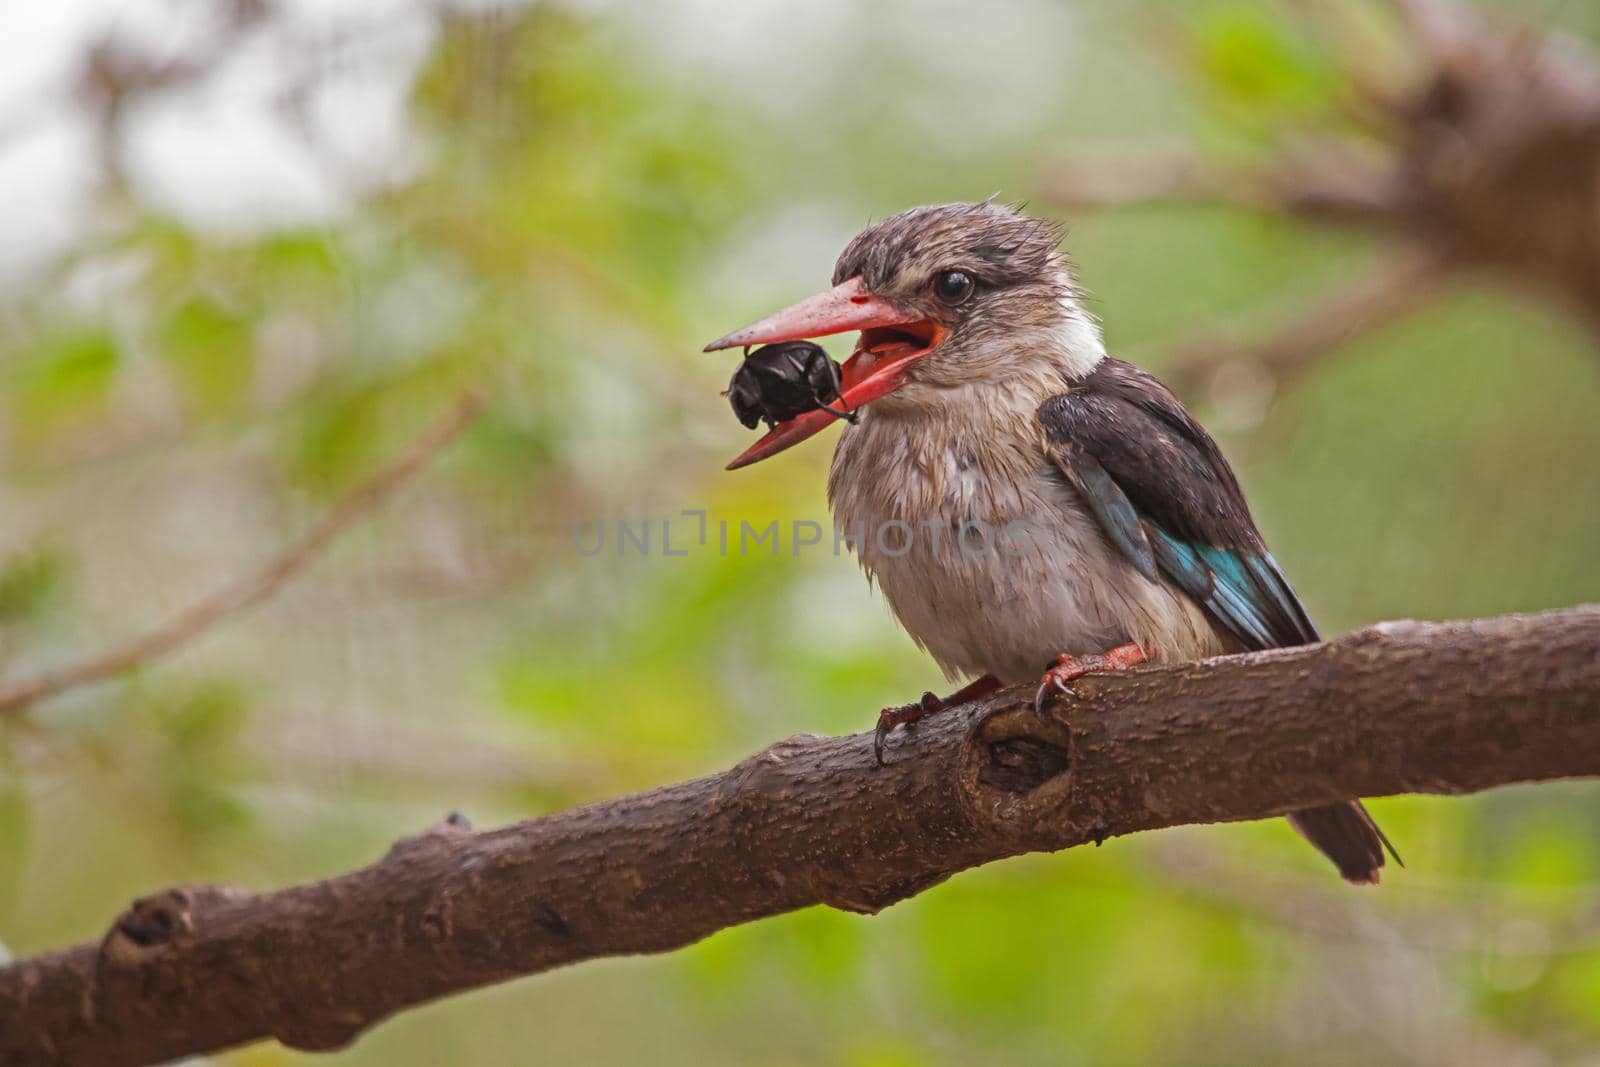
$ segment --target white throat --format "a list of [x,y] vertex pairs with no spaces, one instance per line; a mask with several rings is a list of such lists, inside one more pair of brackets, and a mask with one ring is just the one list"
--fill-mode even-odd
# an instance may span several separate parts
[[1048,347],[1053,348],[1058,360],[1057,366],[1067,378],[1075,380],[1086,376],[1105,358],[1106,352],[1099,328],[1092,317],[1074,300],[1067,296],[1062,302],[1066,316],[1052,331]]

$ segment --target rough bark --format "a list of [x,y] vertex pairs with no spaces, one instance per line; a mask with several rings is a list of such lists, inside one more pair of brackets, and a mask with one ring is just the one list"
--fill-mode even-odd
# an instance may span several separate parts
[[300,1049],[334,1049],[393,1012],[454,992],[595,957],[671,950],[731,925],[819,903],[871,913],[983,862],[1177,824],[1261,818],[1357,795],[1467,792],[1511,782],[1600,774],[1600,605],[1555,612],[1448,624],[1389,623],[1326,644],[1084,679],[1037,717],[1020,689],[944,713],[894,737],[885,768],[874,765],[871,735],[793,737],[719,774],[479,833],[458,817],[397,844],[375,864],[328,880],[260,895],[232,887],[178,887],[136,902],[100,941],[0,968],[0,1063],[149,1064],[270,1036]]

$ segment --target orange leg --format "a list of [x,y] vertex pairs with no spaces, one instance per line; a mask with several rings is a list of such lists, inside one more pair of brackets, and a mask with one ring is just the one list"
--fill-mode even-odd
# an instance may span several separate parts
[[875,731],[874,748],[876,760],[880,766],[884,763],[883,752],[887,736],[896,726],[913,724],[925,716],[983,697],[1000,689],[1002,685],[993,675],[985,675],[950,695],[941,699],[930,691],[924,693],[919,701],[904,705],[883,708]]
[[1035,698],[1035,710],[1042,713],[1044,699],[1051,688],[1073,695],[1067,684],[1089,673],[1127,669],[1147,661],[1149,656],[1144,648],[1136,643],[1128,643],[1101,653],[1075,657],[1063,652],[1044,673]]

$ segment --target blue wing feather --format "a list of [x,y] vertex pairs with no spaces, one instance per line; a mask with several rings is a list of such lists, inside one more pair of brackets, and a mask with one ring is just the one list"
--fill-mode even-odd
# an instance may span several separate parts
[[1079,451],[1072,456],[1070,472],[1082,495],[1109,538],[1134,564],[1141,574],[1151,581],[1157,581],[1158,575],[1154,552],[1144,530],[1139,513],[1122,489],[1095,458]]
[[1265,591],[1288,622],[1306,642],[1319,640],[1319,634],[1295,592],[1272,555],[1265,551],[1259,555],[1246,556],[1246,563],[1254,580],[1255,588]]
[[1210,546],[1188,544],[1157,528],[1152,528],[1152,544],[1162,570],[1186,593],[1202,604],[1217,622],[1248,647],[1271,647],[1276,644],[1270,617],[1260,606],[1256,589],[1245,577],[1249,564],[1234,552]]

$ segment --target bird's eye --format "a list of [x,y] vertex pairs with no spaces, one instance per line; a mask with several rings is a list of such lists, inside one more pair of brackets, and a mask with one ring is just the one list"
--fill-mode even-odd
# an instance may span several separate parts
[[975,287],[974,279],[964,271],[951,270],[939,273],[934,280],[933,287],[936,297],[945,304],[954,306],[962,303],[970,297]]

